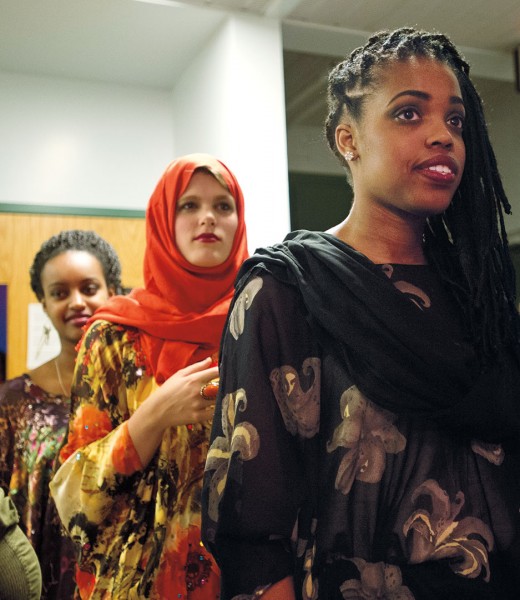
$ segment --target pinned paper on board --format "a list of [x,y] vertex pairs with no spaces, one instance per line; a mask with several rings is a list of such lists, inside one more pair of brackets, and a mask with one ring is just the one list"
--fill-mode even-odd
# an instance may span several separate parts
[[41,303],[30,303],[28,307],[28,328],[27,351],[27,369],[31,370],[37,367],[58,355],[61,349],[61,345],[58,333],[43,309]]

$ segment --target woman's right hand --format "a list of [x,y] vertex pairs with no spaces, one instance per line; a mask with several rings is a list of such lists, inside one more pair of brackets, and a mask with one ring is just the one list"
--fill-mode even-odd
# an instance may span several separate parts
[[147,466],[158,447],[161,441],[164,431],[169,427],[199,423],[210,420],[213,416],[216,397],[208,401],[201,396],[201,389],[203,385],[218,377],[218,367],[212,366],[213,360],[209,357],[204,360],[179,370],[167,380],[146,399],[133,414],[127,422],[128,431],[141,461],[143,468]]
[[170,427],[204,422],[210,419],[213,415],[216,398],[208,400],[201,396],[201,387],[218,377],[218,367],[211,365],[213,359],[209,358],[181,369],[165,381],[163,385],[152,393],[146,402],[153,404],[158,416],[158,421],[161,425],[163,430]]

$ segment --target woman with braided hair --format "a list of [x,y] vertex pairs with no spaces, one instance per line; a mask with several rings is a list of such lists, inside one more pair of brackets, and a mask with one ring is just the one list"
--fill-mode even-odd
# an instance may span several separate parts
[[520,352],[518,315],[515,308],[514,275],[502,216],[510,211],[488,136],[481,101],[468,75],[469,67],[447,36],[406,28],[377,33],[330,72],[326,136],[331,149],[345,167],[354,192],[353,206],[344,221],[327,232],[291,232],[281,244],[258,250],[241,268],[221,348],[220,387],[203,489],[203,538],[222,570],[222,600],[253,598],[323,600],[335,599],[502,600],[518,597],[520,556]]
[[121,291],[121,266],[114,248],[94,231],[84,230],[65,230],[46,240],[35,255],[30,271],[30,285],[58,334],[61,347],[56,357],[0,386],[0,485],[8,492],[20,515],[20,526],[29,539],[40,561],[43,582],[42,600],[70,600],[74,594],[74,550],[68,539],[61,535],[61,527],[56,508],[49,496],[49,482],[57,462],[59,448],[66,434],[71,404],[70,400],[72,376],[77,353],[76,346],[82,335],[84,326],[93,313],[113,295]]

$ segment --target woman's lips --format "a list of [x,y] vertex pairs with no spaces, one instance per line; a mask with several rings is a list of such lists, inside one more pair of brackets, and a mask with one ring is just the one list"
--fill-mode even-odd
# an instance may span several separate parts
[[436,182],[447,183],[451,183],[455,181],[456,177],[454,172],[446,168],[442,169],[436,169],[429,167],[431,168],[425,168],[420,170],[421,173],[430,179]]
[[78,316],[74,316],[70,317],[67,319],[67,323],[71,323],[73,325],[77,327],[82,327],[86,324],[90,317],[90,315],[82,315]]
[[456,180],[458,171],[458,165],[455,160],[448,156],[437,156],[425,161],[417,166],[418,171],[433,181],[440,183],[446,183],[450,184]]
[[201,234],[195,238],[196,240],[205,243],[210,243],[218,241],[218,237],[216,235],[212,234]]

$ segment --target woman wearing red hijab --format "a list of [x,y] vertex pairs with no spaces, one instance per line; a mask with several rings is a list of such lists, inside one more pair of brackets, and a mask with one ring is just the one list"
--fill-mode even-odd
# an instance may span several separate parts
[[115,298],[95,313],[80,345],[72,391],[73,409],[68,440],[60,455],[64,463],[50,485],[63,523],[79,550],[77,581],[81,599],[129,600],[134,598],[207,600],[219,598],[219,570],[200,542],[200,491],[214,401],[210,381],[219,375],[215,361],[237,271],[247,255],[243,196],[237,180],[224,164],[209,155],[192,154],[170,163],[151,197],[146,213],[147,243],[144,262],[145,287]]

